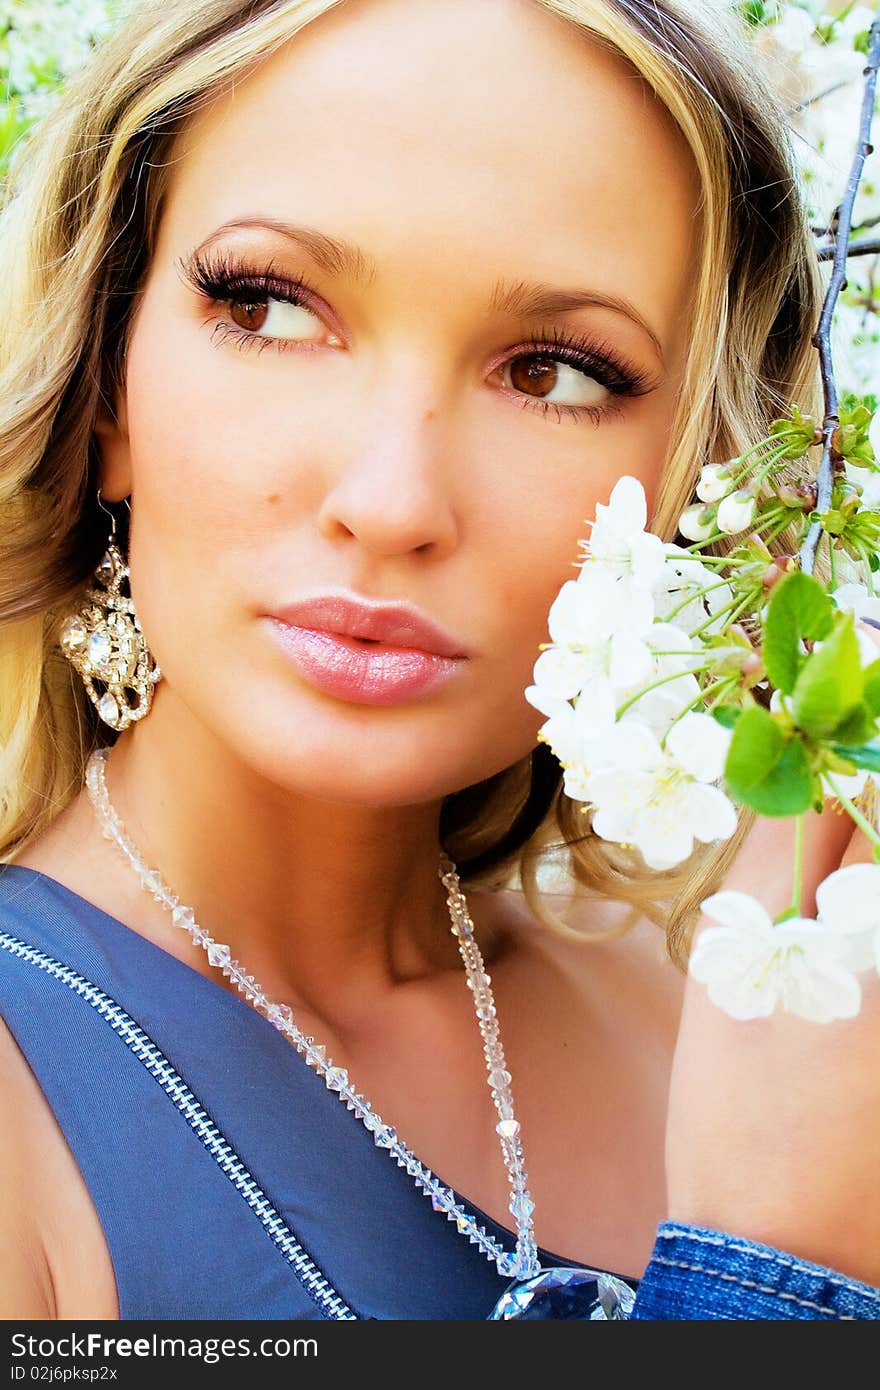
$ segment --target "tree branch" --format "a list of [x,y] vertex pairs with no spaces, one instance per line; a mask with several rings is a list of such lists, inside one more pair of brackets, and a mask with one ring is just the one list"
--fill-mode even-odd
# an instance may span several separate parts
[[[835,212],[833,223],[835,227],[832,274],[825,297],[818,327],[812,341],[819,351],[825,411],[822,429],[822,454],[816,480],[817,486],[816,511],[822,513],[830,508],[834,478],[834,460],[832,456],[832,438],[839,425],[839,402],[833,368],[830,338],[831,321],[841,289],[846,286],[845,271],[855,198],[867,155],[873,151],[870,139],[880,54],[880,10],[878,10],[870,30],[866,65],[863,70],[865,85],[860,117],[859,138],[851,166],[843,199]],[[810,526],[799,553],[800,568],[807,573],[812,573],[822,529],[818,521]]]
[[[851,243],[845,251],[846,258],[880,253],[880,237],[864,238]],[[837,244],[836,238],[819,244],[817,248],[817,256],[820,261],[832,260],[835,255]]]

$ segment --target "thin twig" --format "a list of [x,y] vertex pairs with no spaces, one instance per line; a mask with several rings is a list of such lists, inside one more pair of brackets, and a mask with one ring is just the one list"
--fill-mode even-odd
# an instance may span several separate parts
[[[880,237],[866,238],[851,242],[846,251],[847,258],[863,255],[867,255],[880,253]],[[832,260],[835,255],[837,242],[833,240],[820,244],[817,248],[817,257],[819,261]]]
[[[880,8],[870,28],[866,67],[862,68],[865,84],[860,118],[859,137],[843,198],[835,214],[836,232],[831,279],[825,297],[818,327],[811,340],[819,350],[825,412],[822,429],[822,454],[816,480],[817,486],[816,512],[822,513],[830,508],[834,478],[834,461],[832,457],[832,439],[840,424],[838,395],[833,369],[830,335],[832,317],[840,291],[845,286],[845,270],[855,199],[866,157],[873,149],[870,139],[880,54]],[[799,553],[800,568],[808,574],[812,573],[822,528],[817,520],[810,527]]]
[[813,94],[793,104],[786,109],[786,116],[790,117],[797,114],[827,97],[834,94],[848,86],[851,79],[847,78],[819,92]]

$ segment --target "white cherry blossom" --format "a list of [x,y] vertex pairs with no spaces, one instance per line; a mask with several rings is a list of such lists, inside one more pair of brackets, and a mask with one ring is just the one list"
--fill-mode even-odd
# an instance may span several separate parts
[[743,1020],[770,1016],[780,1003],[784,1010],[819,1023],[856,1016],[861,1006],[861,987],[849,964],[849,950],[842,938],[814,919],[794,917],[775,925],[764,907],[749,894],[726,889],[702,901],[702,911],[720,926],[704,928],[697,937],[689,961],[689,974],[706,985],[710,1000],[733,1018]]
[[622,720],[606,733],[602,744],[605,766],[595,769],[589,781],[590,796],[595,808],[592,825],[599,837],[636,846],[649,867],[665,871],[691,856],[695,839],[706,842],[729,838],[737,827],[737,811],[722,789],[711,784],[721,776],[731,733],[709,715],[689,711],[671,727],[664,748],[652,730],[637,719]]
[[598,503],[595,508],[596,518],[592,524],[589,542],[585,543],[588,557],[581,570],[581,577],[586,578],[593,565],[600,564],[616,578],[631,581],[650,590],[661,572],[664,561],[664,546],[659,537],[645,530],[647,519],[647,502],[643,485],[631,475],[622,475],[614,486],[607,504]]
[[[708,635],[723,628],[724,615],[721,611],[731,603],[733,595],[729,584],[720,581],[713,568],[705,564],[701,556],[672,542],[665,545],[665,561],[663,569],[653,589],[656,617],[662,620],[674,610],[674,624],[689,633],[702,626],[713,613],[722,614],[717,620],[707,623],[705,631]],[[690,603],[683,603],[690,595]]]
[[860,862],[844,866],[828,875],[816,890],[817,915],[824,926],[837,936],[848,951],[852,970],[861,970],[875,966],[880,972],[880,863]]
[[524,692],[527,701],[549,716],[538,732],[539,740],[548,744],[564,770],[564,788],[566,795],[581,801],[589,801],[589,781],[594,764],[602,760],[604,744],[615,717],[615,703],[613,691],[607,682],[596,680],[584,690],[574,705],[550,694],[539,686],[528,686]]
[[654,606],[650,592],[637,585],[620,583],[607,569],[596,567],[587,579],[569,580],[563,584],[549,611],[548,626],[552,644],[538,657],[533,670],[533,681],[555,696],[571,699],[595,677],[607,677],[613,684],[622,686],[647,680],[651,670],[651,657],[645,642],[653,622]]
[[[692,669],[703,661],[703,654],[699,644],[676,624],[656,621],[644,639],[652,658],[652,668],[649,680],[616,688],[618,706],[626,705],[628,701],[639,695],[621,717],[621,723],[632,719],[649,727],[657,738],[662,740],[675,719],[699,697],[700,688]],[[650,689],[650,681],[658,683]]]

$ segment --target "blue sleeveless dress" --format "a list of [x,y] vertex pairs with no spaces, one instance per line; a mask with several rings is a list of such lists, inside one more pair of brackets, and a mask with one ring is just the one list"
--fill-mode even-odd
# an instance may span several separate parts
[[[0,1011],[35,1075],[78,1164],[101,1222],[113,1264],[122,1319],[486,1319],[509,1282],[475,1245],[469,1243],[393,1161],[283,1035],[253,1007],[41,871],[13,863],[0,866]],[[457,1193],[456,1197],[507,1251],[515,1248],[515,1235]],[[577,1265],[542,1248],[541,1265]]]

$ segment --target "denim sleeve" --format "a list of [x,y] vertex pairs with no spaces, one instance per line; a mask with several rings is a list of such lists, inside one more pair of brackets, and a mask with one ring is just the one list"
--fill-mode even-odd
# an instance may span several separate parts
[[684,1223],[666,1221],[659,1224],[652,1256],[638,1285],[632,1319],[707,1320],[829,1319],[833,1320],[880,1319],[880,1290],[826,1267],[796,1257],[781,1250],[725,1232]]

